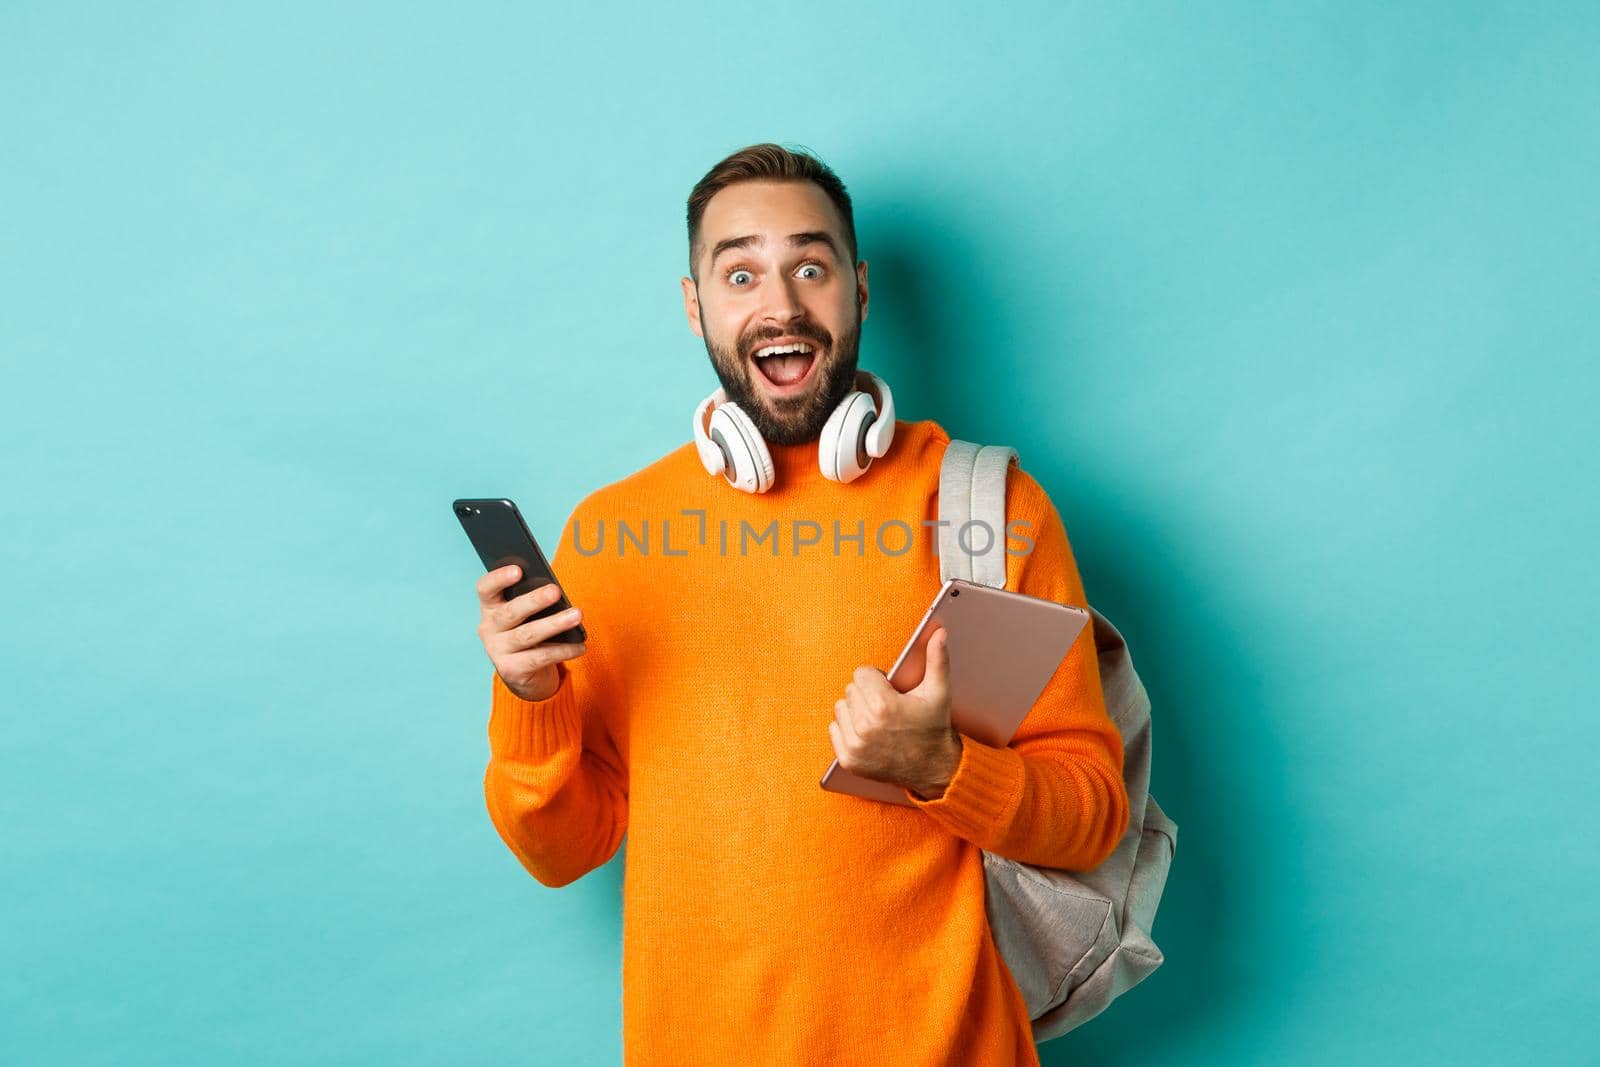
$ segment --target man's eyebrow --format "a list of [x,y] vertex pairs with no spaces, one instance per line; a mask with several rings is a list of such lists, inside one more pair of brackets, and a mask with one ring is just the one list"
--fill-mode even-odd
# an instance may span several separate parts
[[[791,249],[811,244],[824,244],[833,252],[835,259],[842,259],[838,246],[831,236],[825,231],[806,231],[788,235],[788,245]],[[721,240],[714,246],[711,263],[714,266],[718,257],[725,251],[736,249],[744,249],[763,244],[765,239],[757,235],[746,235]]]

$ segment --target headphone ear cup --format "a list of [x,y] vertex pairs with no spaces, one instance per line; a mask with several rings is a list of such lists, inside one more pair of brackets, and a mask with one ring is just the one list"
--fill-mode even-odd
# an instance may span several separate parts
[[824,476],[834,481],[848,483],[863,474],[872,461],[864,445],[867,429],[877,416],[876,406],[869,394],[856,390],[849,393],[839,404],[826,422],[819,441],[819,462]]
[[822,474],[830,480],[839,481],[838,464],[838,450],[839,432],[849,405],[849,398],[857,394],[851,393],[834,408],[819,434],[818,451],[819,466]]
[[732,401],[718,405],[712,412],[708,434],[729,459],[728,469],[723,472],[729,483],[744,491],[762,493],[771,488],[775,480],[774,465],[764,440],[747,414]]

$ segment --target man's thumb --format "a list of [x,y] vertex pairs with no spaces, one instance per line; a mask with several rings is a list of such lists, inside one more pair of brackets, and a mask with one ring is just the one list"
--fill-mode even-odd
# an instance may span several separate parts
[[948,689],[949,662],[947,629],[941,626],[931,635],[927,644],[925,658],[926,664],[923,679],[917,688],[920,695],[927,696],[941,695]]

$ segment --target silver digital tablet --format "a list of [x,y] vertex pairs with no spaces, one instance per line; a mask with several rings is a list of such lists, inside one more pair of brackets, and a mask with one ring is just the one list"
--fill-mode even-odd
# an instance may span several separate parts
[[[919,684],[925,672],[925,645],[937,626],[947,628],[952,724],[958,732],[998,748],[1007,745],[1092,616],[1086,609],[957,579],[946,580],[886,677],[893,688],[904,693]],[[912,804],[898,785],[864,778],[841,768],[835,758],[819,783],[825,789],[908,806]]]

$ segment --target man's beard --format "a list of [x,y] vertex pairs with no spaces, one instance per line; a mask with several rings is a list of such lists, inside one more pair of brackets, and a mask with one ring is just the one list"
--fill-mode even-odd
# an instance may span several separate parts
[[[834,344],[824,328],[807,322],[794,325],[781,331],[770,330],[744,338],[736,347],[713,343],[701,317],[703,338],[715,372],[728,398],[749,416],[767,443],[793,445],[818,439],[824,424],[842,399],[855,387],[861,321],[859,311],[856,323]],[[826,362],[811,368],[808,373],[824,377],[803,396],[771,398],[762,393],[751,376],[761,374],[751,355],[776,336],[800,337],[827,352],[813,357]]]

